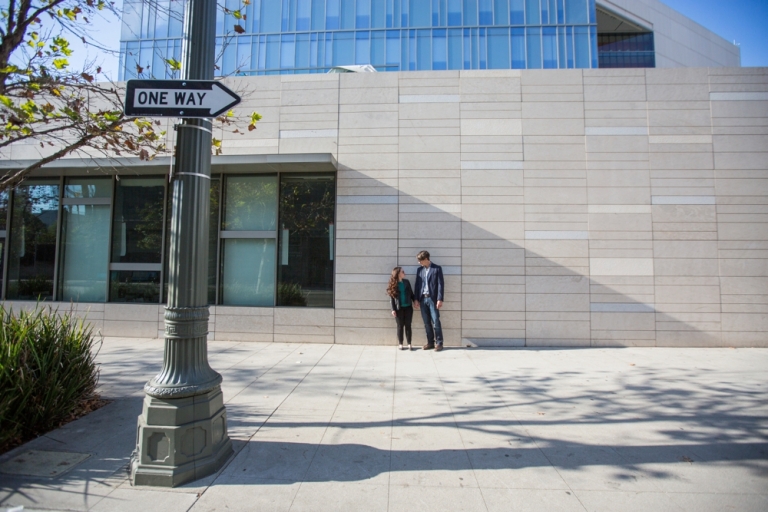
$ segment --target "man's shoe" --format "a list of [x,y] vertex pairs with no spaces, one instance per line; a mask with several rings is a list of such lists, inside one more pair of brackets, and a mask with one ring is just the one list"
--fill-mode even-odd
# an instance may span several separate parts
[[443,344],[437,344],[435,347],[435,351],[438,352],[443,350]]
[[430,344],[428,343],[421,348],[424,350],[429,350],[435,348],[435,346],[434,344]]

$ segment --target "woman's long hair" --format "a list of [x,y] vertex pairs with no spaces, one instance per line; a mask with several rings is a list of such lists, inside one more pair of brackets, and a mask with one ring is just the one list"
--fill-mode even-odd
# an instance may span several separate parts
[[393,298],[397,298],[399,276],[402,268],[398,266],[393,269],[389,281],[387,288],[387,295]]

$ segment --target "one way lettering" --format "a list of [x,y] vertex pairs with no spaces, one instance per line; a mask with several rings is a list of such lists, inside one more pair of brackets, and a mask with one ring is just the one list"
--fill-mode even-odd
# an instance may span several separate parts
[[175,97],[175,104],[181,106],[202,106],[206,94],[207,93],[178,91],[174,93]]

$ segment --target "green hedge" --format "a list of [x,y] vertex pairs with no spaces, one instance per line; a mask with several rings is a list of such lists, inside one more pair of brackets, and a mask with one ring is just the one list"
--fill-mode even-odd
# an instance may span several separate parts
[[95,394],[99,371],[95,361],[95,341],[91,326],[75,316],[71,311],[63,314],[48,307],[38,306],[33,310],[16,313],[0,304],[0,453],[16,445],[54,429],[71,417],[85,403],[97,398]]

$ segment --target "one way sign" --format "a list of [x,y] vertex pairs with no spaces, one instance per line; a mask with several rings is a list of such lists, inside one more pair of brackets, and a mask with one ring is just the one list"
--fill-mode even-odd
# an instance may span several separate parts
[[124,115],[129,116],[162,117],[215,117],[236,105],[242,100],[239,96],[217,81],[183,80],[128,80],[127,85]]

